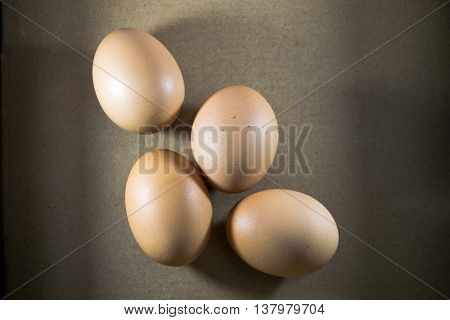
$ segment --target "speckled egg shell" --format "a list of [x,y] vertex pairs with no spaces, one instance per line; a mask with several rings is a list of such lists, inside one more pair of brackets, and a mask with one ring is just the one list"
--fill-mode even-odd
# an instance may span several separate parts
[[258,270],[271,275],[285,277],[303,276],[318,269],[327,263],[336,252],[339,240],[338,228],[332,216],[324,206],[312,197],[299,192],[280,189],[273,189],[255,193],[241,200],[232,210],[227,219],[227,231],[229,242],[237,254],[248,264]]
[[224,192],[235,193],[244,191],[257,184],[267,172],[273,161],[278,144],[278,126],[276,117],[270,105],[262,95],[253,89],[245,86],[237,85],[224,88],[214,93],[203,105],[196,116],[192,127],[191,144],[194,157],[199,166],[205,174],[209,183],[215,188]]

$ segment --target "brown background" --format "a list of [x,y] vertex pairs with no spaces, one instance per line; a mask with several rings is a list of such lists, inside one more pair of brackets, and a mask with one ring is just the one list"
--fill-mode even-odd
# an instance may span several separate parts
[[[338,223],[446,295],[450,295],[449,271],[450,191],[450,58],[450,4],[278,118],[280,125],[312,125],[312,132],[303,149],[313,174],[271,175],[272,179],[285,187],[311,194],[328,207]],[[102,111],[96,99],[91,80],[91,63],[3,5],[2,108],[3,245],[4,292],[9,292],[101,231],[124,215],[124,187],[129,170],[143,149],[143,141],[115,126]],[[116,28],[128,26],[140,28],[152,33],[166,45],[178,61],[185,79],[187,93],[181,117],[190,123],[201,103],[214,91],[226,85],[240,83],[256,88],[267,98],[277,113],[437,7],[442,1],[178,1],[15,1],[10,4],[91,59],[102,37]],[[241,198],[255,191],[276,187],[266,179],[247,192],[234,195],[212,193],[215,226],[211,241],[201,258],[190,267],[168,268],[153,262],[138,247],[126,222],[121,223],[14,294],[10,298],[140,298],[144,299],[239,298],[313,299],[441,298],[436,293],[341,230],[339,250],[333,260],[321,270],[303,279],[279,279],[264,275],[248,267],[230,249],[225,238],[223,222],[229,209]],[[163,145],[173,148],[187,143],[170,130],[150,138],[146,145],[149,150]]]

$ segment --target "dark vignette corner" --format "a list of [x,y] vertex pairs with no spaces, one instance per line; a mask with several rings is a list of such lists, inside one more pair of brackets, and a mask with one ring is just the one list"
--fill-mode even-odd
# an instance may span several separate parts
[[[1,276],[0,285],[0,296],[2,297],[6,294],[5,289],[5,261],[4,248],[3,225],[3,204],[4,206],[3,197],[3,155],[2,151],[3,147],[3,137],[1,128],[2,118],[2,112],[0,112],[0,160],[0,164],[2,169],[0,172],[0,180],[1,178],[0,189],[1,194],[0,201],[1,210],[0,219],[0,278]],[[3,4],[0,4],[0,71],[1,79],[3,78],[2,70],[3,60]],[[2,100],[3,102],[2,89],[4,80],[0,80],[0,111],[2,110],[3,105]]]

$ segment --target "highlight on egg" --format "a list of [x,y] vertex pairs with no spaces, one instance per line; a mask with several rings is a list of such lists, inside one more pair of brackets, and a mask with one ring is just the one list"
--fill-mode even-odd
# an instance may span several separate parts
[[257,91],[246,86],[235,85],[221,89],[208,98],[198,112],[193,123],[191,137],[191,144],[193,156],[209,182],[213,187],[223,192],[234,193],[245,191],[258,183],[269,169],[274,159],[278,144],[278,125],[275,114],[266,99]]
[[227,219],[227,233],[230,244],[236,253],[248,264],[259,271],[272,275],[282,277],[293,277],[306,275],[319,269],[332,259],[337,249],[339,240],[338,228],[335,221],[330,213],[320,202],[305,194],[295,191],[279,189],[272,189],[255,193],[238,202],[231,211]]
[[144,31],[130,28],[116,30],[106,36],[101,42],[96,51],[93,62],[93,69],[92,73],[95,92],[102,108],[109,118],[118,126],[128,131],[142,133],[158,131],[170,125],[176,119],[182,105],[185,94],[184,80],[180,69],[174,58],[165,46],[154,37]]
[[143,251],[159,263],[170,266],[180,266],[189,264],[199,257],[208,242],[212,221],[212,207],[206,185],[194,166],[183,156],[175,152],[167,150],[157,150],[146,153],[138,159],[131,170],[126,184],[125,197],[126,211],[129,224],[134,237]]

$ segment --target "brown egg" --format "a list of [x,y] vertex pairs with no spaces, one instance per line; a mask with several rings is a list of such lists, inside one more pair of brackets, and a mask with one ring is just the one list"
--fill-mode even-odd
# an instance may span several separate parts
[[278,126],[276,117],[271,107],[264,97],[252,88],[237,85],[221,89],[208,98],[197,114],[192,127],[191,144],[194,157],[199,166],[206,175],[207,179],[213,187],[224,192],[235,193],[244,191],[257,184],[267,172],[273,161],[278,144]]
[[126,208],[129,225],[136,240],[143,251],[161,264],[172,266],[182,266],[192,262],[203,252],[209,237],[212,220],[212,206],[204,182],[192,164],[184,157],[172,151],[166,150],[157,150],[144,154],[135,164],[130,172],[126,186],[125,196]]
[[247,263],[256,269],[271,275],[283,277],[303,276],[318,269],[329,261],[336,252],[339,240],[338,228],[332,216],[324,206],[313,198],[299,192],[280,189],[273,189],[255,193],[241,200],[232,210],[227,219],[227,232],[230,244],[238,255]]
[[95,91],[101,106],[110,119],[120,127],[131,132],[154,132],[169,125],[175,120],[183,102],[185,93],[184,81],[179,67],[175,60],[166,47],[155,38],[144,31],[128,28],[115,30],[104,38],[97,49],[93,63],[93,79]]

